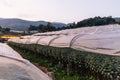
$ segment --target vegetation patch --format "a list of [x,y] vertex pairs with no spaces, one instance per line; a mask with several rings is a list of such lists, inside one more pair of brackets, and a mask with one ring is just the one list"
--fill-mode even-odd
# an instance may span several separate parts
[[[95,80],[93,78],[94,76],[96,80],[119,80],[120,78],[120,57],[107,55],[92,53],[91,52],[79,51],[69,48],[61,48],[46,46],[34,44],[22,44],[10,42],[8,44],[12,46],[13,48],[22,49],[20,50],[25,51],[24,54],[25,56],[26,54],[27,59],[34,62],[35,61],[36,61],[41,65],[45,66],[47,65],[49,70],[55,72],[55,75],[62,80]],[[80,79],[79,76],[90,77],[88,78],[90,79]],[[76,79],[70,79],[69,79],[71,75],[72,77],[73,78],[75,76]],[[41,61],[38,59],[40,59],[44,62],[39,62]],[[93,76],[92,79],[89,78],[92,76]],[[45,62],[49,62],[50,63],[45,63]],[[34,55],[35,57],[32,56]],[[53,68],[50,67],[52,66]],[[78,76],[76,76],[77,74]]]

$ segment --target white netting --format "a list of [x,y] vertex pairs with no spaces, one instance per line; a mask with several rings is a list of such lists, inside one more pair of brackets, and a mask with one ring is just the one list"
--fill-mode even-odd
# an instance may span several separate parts
[[11,48],[5,44],[0,43],[0,79],[5,80],[52,80],[51,78],[36,67],[28,61],[24,59],[15,51]]
[[47,36],[43,38],[38,41],[38,44],[44,45],[48,45],[53,41],[55,41],[53,40],[58,38],[58,36]]
[[29,39],[35,36],[22,36],[19,38],[24,39]]
[[93,38],[92,36],[92,39],[88,39],[88,36],[90,37],[90,35],[88,35],[87,35],[85,40],[85,35],[84,38],[80,37],[77,39],[75,41],[72,45],[71,47],[78,50],[85,50],[95,52],[109,54],[113,54],[119,51],[120,49],[120,44],[117,42],[120,40],[120,36],[118,37],[111,38],[113,37],[107,38]]
[[61,36],[53,40],[50,44],[50,46],[59,47],[70,47],[71,42],[74,37],[75,36]]
[[15,42],[16,43],[21,43],[19,41],[21,40],[19,39],[10,39],[7,41]]
[[0,42],[0,55],[5,56],[11,57],[14,58],[22,58],[16,51],[12,50],[12,48],[7,46],[6,44],[1,44]]
[[45,36],[35,36],[30,39],[29,40],[29,44],[38,44],[38,41],[41,39],[47,37]]
[[[57,31],[42,33],[38,33],[31,36],[30,41],[31,44],[35,43],[38,44],[53,46],[58,47],[69,47],[79,50],[83,50],[90,51],[94,52],[107,54],[114,55],[119,55],[120,47],[119,40],[120,42],[120,25],[107,25],[103,26],[98,26],[88,27],[82,28],[70,29],[65,30]],[[20,43],[20,42],[24,43],[28,40],[24,41],[22,41],[18,39],[17,40],[13,40],[11,41],[16,42]],[[34,38],[34,36],[38,37],[42,37],[38,39],[36,38]],[[115,53],[117,54],[114,54]]]

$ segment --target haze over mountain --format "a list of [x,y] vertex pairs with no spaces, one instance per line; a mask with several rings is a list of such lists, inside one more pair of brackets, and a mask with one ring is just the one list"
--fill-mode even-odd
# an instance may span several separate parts
[[115,22],[120,22],[120,18],[119,17],[115,17],[117,18],[113,18],[117,21]]
[[[17,18],[0,18],[0,27],[1,25],[4,29],[5,26],[5,28],[9,28],[13,30],[27,30],[30,25],[34,25],[37,26],[41,24],[43,25],[47,25],[48,22],[46,21],[33,21],[25,20]],[[51,22],[52,25],[56,27],[59,27],[66,26],[66,24],[58,22]]]

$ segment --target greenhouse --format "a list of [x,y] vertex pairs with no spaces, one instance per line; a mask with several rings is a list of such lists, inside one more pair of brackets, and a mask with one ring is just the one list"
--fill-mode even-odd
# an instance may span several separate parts
[[120,68],[119,70],[120,64],[120,42],[119,44],[120,38],[120,25],[106,25],[104,26],[99,26],[87,27],[83,28],[69,29],[58,31],[42,33],[37,33],[30,36],[22,36],[21,38],[17,39],[10,39],[8,40],[8,44],[14,47],[19,47],[17,48],[23,49],[27,51],[30,51],[38,57],[45,58],[49,60],[53,61],[53,63],[60,64],[64,66],[62,67],[68,70],[66,70],[69,74],[69,70],[75,71],[77,74],[82,73],[82,74],[86,72],[85,71],[90,75],[95,76],[97,80],[119,80],[120,78]]
[[7,45],[2,43],[0,43],[0,72],[1,70],[0,75],[0,79],[3,80],[52,80],[49,76],[36,67],[31,63],[27,60],[22,58],[19,54]]
[[40,33],[34,34],[31,36],[23,36],[19,39],[10,39],[9,41],[15,42],[17,43],[30,44],[34,44],[47,45],[57,47],[69,47],[77,50],[81,50],[100,53],[111,55],[119,55],[119,52],[120,48],[119,50],[120,44],[118,42],[120,38],[120,34],[117,33],[120,33],[120,26],[118,25],[106,25],[108,26],[92,27],[81,28],[66,30],[52,32]]

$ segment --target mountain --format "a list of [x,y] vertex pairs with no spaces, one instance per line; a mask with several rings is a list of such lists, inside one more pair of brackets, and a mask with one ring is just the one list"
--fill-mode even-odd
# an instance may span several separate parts
[[117,21],[115,22],[120,22],[120,18],[119,17],[115,17],[117,18],[113,18]]
[[[26,20],[15,18],[10,18],[4,19],[6,18],[0,18],[0,27],[1,25],[4,29],[5,26],[5,28],[9,28],[13,30],[27,30],[30,25],[38,26],[38,25],[42,24],[43,25],[47,25],[48,22],[46,21],[32,21]],[[59,27],[66,26],[66,24],[57,22],[51,22],[52,25],[56,27]]]

